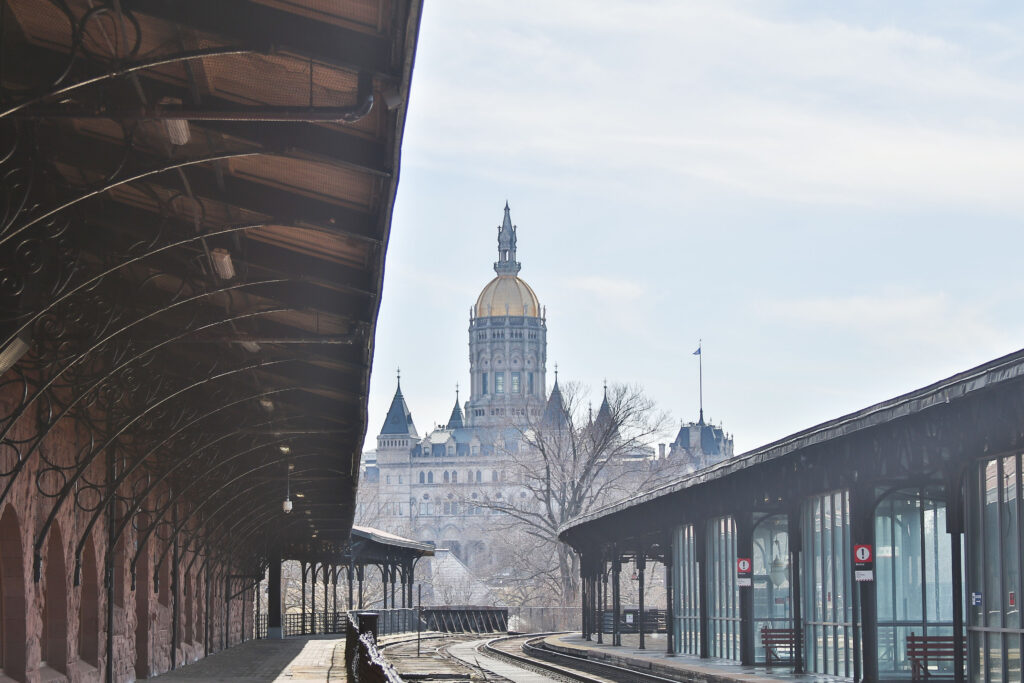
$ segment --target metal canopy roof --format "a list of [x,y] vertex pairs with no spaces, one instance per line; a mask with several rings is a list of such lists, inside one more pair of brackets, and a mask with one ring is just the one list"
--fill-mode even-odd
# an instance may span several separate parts
[[[1005,389],[1020,395],[1019,385],[1024,381],[1024,349],[918,389],[801,431],[772,443],[690,474],[652,490],[592,512],[563,525],[559,533],[560,539],[577,547],[597,539],[612,540],[613,533],[636,539],[661,539],[666,526],[649,523],[653,519],[664,519],[664,509],[681,510],[691,498],[696,502],[706,502],[696,495],[704,486],[746,474],[759,467],[774,467],[774,472],[790,479],[799,479],[801,466],[799,458],[814,449],[835,444],[849,437],[862,435],[904,419],[917,417],[939,408],[955,407],[994,389]],[[1004,436],[1014,436],[1011,428]]]
[[[143,538],[180,533],[196,549],[260,562],[275,541],[327,547],[346,542],[352,522],[373,345],[420,12],[420,0],[7,0],[2,11],[0,144],[5,200],[0,244],[0,350],[22,341],[31,349],[1,382],[24,387],[22,405],[3,413],[5,485],[33,468],[60,433],[75,430],[84,449],[66,461],[43,459],[41,483],[54,504],[51,520],[65,504],[99,515],[112,500]],[[287,486],[295,508],[289,516],[281,510]]]

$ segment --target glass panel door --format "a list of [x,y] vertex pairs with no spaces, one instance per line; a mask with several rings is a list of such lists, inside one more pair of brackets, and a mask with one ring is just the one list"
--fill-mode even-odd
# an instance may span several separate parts
[[695,544],[695,533],[692,525],[682,525],[676,528],[674,543],[673,585],[676,586],[674,612],[675,621],[674,636],[675,641],[674,652],[696,655],[700,655],[700,597]]
[[850,564],[850,529],[849,496],[848,491],[838,491],[809,499],[803,508],[804,585],[805,605],[804,638],[806,663],[809,671],[837,676],[851,677],[853,672],[851,579]]

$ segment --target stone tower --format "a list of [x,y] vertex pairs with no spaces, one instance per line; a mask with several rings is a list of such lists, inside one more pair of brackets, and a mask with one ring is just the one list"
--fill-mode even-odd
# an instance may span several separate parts
[[483,427],[522,424],[539,419],[544,410],[546,398],[546,316],[533,289],[518,276],[522,265],[516,259],[517,229],[511,222],[509,205],[506,201],[502,225],[498,229],[498,259],[493,265],[496,275],[483,289],[470,313],[469,346],[471,381],[471,395],[466,407],[466,422],[470,427]]

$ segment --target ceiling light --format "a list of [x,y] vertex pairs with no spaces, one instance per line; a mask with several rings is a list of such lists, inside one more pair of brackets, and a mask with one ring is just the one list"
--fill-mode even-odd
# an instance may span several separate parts
[[259,399],[259,404],[261,408],[267,412],[272,412],[274,409],[274,403],[268,398],[264,397]]
[[282,504],[282,508],[284,513],[290,513],[293,509],[293,504],[290,499],[286,497]]
[[239,344],[244,350],[250,353],[256,353],[260,351],[260,346],[257,342],[253,341],[243,341]]
[[279,449],[282,454],[287,455],[289,454],[291,450],[289,446],[285,445],[281,445],[280,444]]
[[[168,139],[172,145],[179,146],[185,145],[189,142],[191,137],[190,128],[188,121],[184,119],[163,118],[163,123]],[[160,100],[159,106],[180,106],[182,103],[180,99],[167,97]]]
[[223,280],[229,280],[235,277],[236,273],[233,264],[231,255],[226,249],[220,248],[216,248],[210,251],[210,259],[214,269],[218,276]]
[[304,493],[298,492],[296,494],[296,498],[303,498],[305,497]]
[[27,337],[24,333],[16,337],[0,352],[0,375],[4,374],[18,362],[31,347]]
[[383,91],[382,96],[385,105],[388,110],[394,110],[401,106],[403,102],[402,94],[395,89],[394,88]]

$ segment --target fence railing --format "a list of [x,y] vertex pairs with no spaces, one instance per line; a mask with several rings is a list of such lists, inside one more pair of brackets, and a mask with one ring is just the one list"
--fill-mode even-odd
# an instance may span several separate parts
[[[371,613],[378,616],[373,631],[380,636],[420,631],[435,631],[447,633],[483,633],[506,632],[509,626],[508,608],[459,606],[453,607],[403,608],[355,612],[301,613],[291,612],[283,615],[283,636],[295,636],[346,633],[350,615]],[[256,638],[267,638],[267,615],[263,614],[256,622]]]
[[344,611],[337,612],[297,613],[292,612],[283,615],[283,627],[285,636],[325,634],[338,634],[345,633],[347,617]]
[[508,628],[508,609],[495,607],[454,606],[452,607],[431,607],[422,609],[423,615],[424,629],[448,633],[483,633],[506,632]]
[[254,628],[254,637],[257,639],[265,639],[267,636],[267,625],[268,627],[267,615],[263,614],[256,617]]
[[[379,610],[373,610],[373,612],[379,615],[377,623],[378,635],[389,635],[401,633],[415,632],[417,629],[417,610],[414,608],[395,608],[397,609]],[[422,630],[430,630],[423,627]]]
[[[665,633],[667,629],[666,614],[664,610],[654,609],[644,609],[644,633]],[[620,616],[619,633],[639,633],[639,609],[623,609]],[[603,616],[603,633],[612,633],[614,620],[614,612],[606,611]]]

